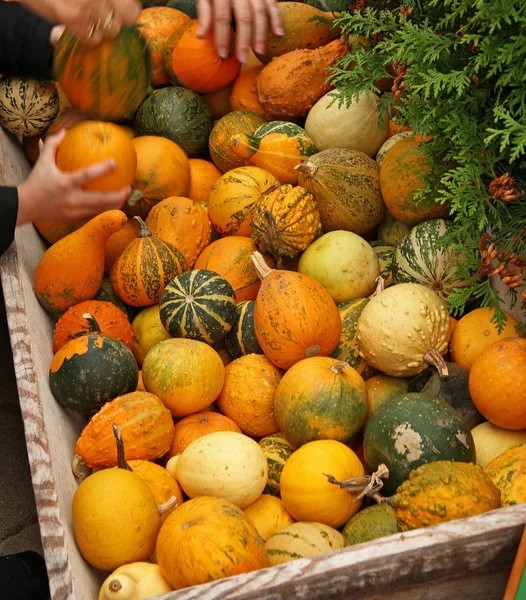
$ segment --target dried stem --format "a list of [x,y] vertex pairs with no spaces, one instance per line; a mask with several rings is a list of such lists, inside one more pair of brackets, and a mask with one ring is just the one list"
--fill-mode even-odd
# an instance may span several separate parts
[[125,460],[125,451],[123,442],[120,430],[118,426],[114,423],[112,424],[113,432],[115,437],[117,449],[117,466],[122,469],[132,471],[132,470]]
[[430,349],[424,356],[424,361],[427,363],[436,367],[438,371],[440,378],[444,379],[449,377],[448,367],[444,359],[437,349]]
[[259,276],[262,280],[273,271],[267,264],[264,259],[263,255],[259,252],[255,251],[251,256],[251,258],[257,271]]
[[376,472],[369,476],[353,478],[341,482],[335,479],[332,475],[324,474],[327,478],[329,483],[337,485],[341,488],[345,489],[354,495],[357,494],[353,499],[354,502],[366,496],[368,496],[374,499],[379,503],[389,503],[388,499],[382,497],[379,493],[384,484],[382,479],[389,477],[389,471],[385,464],[380,464]]

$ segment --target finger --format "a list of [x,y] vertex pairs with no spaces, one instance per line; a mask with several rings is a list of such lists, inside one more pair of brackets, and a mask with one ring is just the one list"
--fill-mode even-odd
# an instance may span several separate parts
[[263,54],[265,51],[268,32],[268,22],[269,18],[264,0],[252,0],[252,3],[254,19],[252,35],[252,40],[254,51],[258,54]]
[[68,174],[68,183],[73,187],[81,187],[94,180],[115,170],[116,165],[114,161],[110,159],[96,163],[84,169],[78,170]]
[[51,46],[53,50],[56,46],[65,29],[65,25],[57,25],[52,28],[50,35],[50,46]]
[[197,7],[199,26],[197,32],[198,37],[203,37],[207,35],[210,30],[212,23],[212,17],[213,17],[211,4],[210,4],[209,0],[198,0]]
[[271,29],[273,34],[279,36],[284,36],[284,31],[283,24],[281,14],[278,3],[274,0],[264,0],[267,8],[267,13],[270,18]]
[[[91,212],[101,212],[107,210],[121,208],[131,192],[131,188],[127,185],[126,187],[114,192],[82,192],[78,197],[77,202],[79,206],[82,206],[85,215]],[[79,213],[79,218],[84,215]]]
[[109,13],[104,22],[101,30],[105,39],[112,39],[116,37],[121,31],[123,26],[123,22],[121,18],[118,14],[114,13]]
[[58,148],[65,137],[67,132],[64,128],[57,133],[52,135],[47,138],[44,144],[43,150],[40,156],[49,157],[55,160]]
[[112,7],[116,16],[121,23],[121,27],[134,25],[139,17],[142,8],[140,2],[137,0],[111,0]]
[[224,59],[228,58],[231,42],[231,30],[230,26],[231,18],[231,9],[229,0],[216,0],[214,7],[214,33],[216,50],[219,56]]
[[246,0],[234,0],[234,12],[236,20],[236,53],[238,60],[242,63],[246,63],[248,58],[248,51],[251,41],[251,29],[253,25],[251,7],[251,3]]

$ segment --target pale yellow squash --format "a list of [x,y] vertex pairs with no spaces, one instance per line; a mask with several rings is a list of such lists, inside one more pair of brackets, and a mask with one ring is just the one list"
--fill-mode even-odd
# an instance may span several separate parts
[[475,445],[477,464],[485,468],[493,459],[499,456],[512,447],[526,443],[526,430],[507,430],[498,427],[489,422],[485,422],[478,425],[471,430]]
[[295,521],[287,511],[281,499],[268,494],[262,494],[256,501],[243,509],[245,516],[254,526],[264,541],[265,541],[277,531],[282,529],[295,522]]
[[135,562],[118,568],[104,581],[99,594],[98,600],[143,600],[173,591],[174,590],[162,574],[159,565],[145,562]]

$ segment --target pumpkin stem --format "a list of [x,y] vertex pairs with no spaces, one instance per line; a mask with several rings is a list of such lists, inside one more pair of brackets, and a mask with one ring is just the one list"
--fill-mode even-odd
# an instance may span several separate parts
[[85,473],[81,470],[86,468],[87,466],[83,458],[79,454],[74,454],[74,457],[72,461],[72,471],[76,479],[80,479],[84,477]]
[[81,333],[81,335],[92,334],[100,334],[101,330],[99,325],[95,318],[89,313],[85,313],[81,316],[88,321],[89,328],[88,332]]
[[301,172],[305,174],[310,177],[314,177],[319,167],[313,163],[309,161],[302,163],[294,167],[295,169],[296,170]]
[[436,367],[437,370],[441,379],[449,378],[449,373],[447,365],[444,359],[437,349],[430,349],[423,357],[425,362]]
[[281,187],[281,183],[278,181],[276,181],[276,182],[264,190],[263,191],[260,196],[264,196],[268,195]]
[[146,225],[142,218],[138,216],[133,217],[139,224],[140,229],[137,237],[139,238],[150,237],[152,236],[152,232],[150,230]]
[[251,256],[251,258],[260,278],[262,280],[273,271],[266,263],[263,256],[260,252],[256,251]]
[[373,298],[383,291],[384,291],[385,287],[385,281],[382,276],[378,276],[375,280],[377,284],[377,286],[375,290],[372,295],[369,296],[369,300]]
[[176,497],[172,495],[168,501],[160,505],[157,505],[159,516],[161,516],[172,509],[173,507],[177,505],[178,501]]
[[132,192],[126,201],[126,204],[130,207],[134,207],[145,198],[144,194],[141,190],[137,189],[133,189]]
[[330,367],[331,371],[336,374],[339,375],[343,373],[346,369],[350,367],[348,363],[343,361],[339,361]]
[[382,479],[389,477],[389,471],[386,465],[382,463],[372,475],[368,476],[353,478],[340,482],[331,475],[324,473],[330,483],[337,485],[342,489],[346,489],[352,494],[360,492],[352,501],[356,501],[366,496],[368,496],[376,500],[377,503],[390,503],[387,499],[381,496],[379,492],[384,485]]
[[113,432],[115,437],[117,449],[117,464],[118,468],[124,469],[129,471],[133,471],[132,470],[125,460],[125,453],[124,446],[120,430],[118,426],[114,423],[112,424]]
[[229,145],[235,154],[241,158],[248,160],[252,158],[257,152],[259,148],[259,140],[246,134],[236,134],[230,138]]

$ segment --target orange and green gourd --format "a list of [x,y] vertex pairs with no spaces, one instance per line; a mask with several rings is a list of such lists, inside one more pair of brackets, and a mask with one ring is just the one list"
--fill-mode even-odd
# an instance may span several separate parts
[[254,327],[254,318],[255,300],[238,302],[236,309],[236,317],[231,329],[227,334],[225,338],[225,346],[230,356],[234,359],[240,358],[242,356],[250,354],[264,354],[257,340]]
[[526,502],[526,444],[520,444],[509,449],[492,460],[484,469],[487,474],[501,493],[501,506],[511,506]]
[[266,486],[264,490],[264,494],[269,494],[280,498],[280,479],[281,473],[286,462],[295,450],[294,446],[284,438],[281,432],[261,438],[259,444],[267,458],[268,470],[268,476]]

